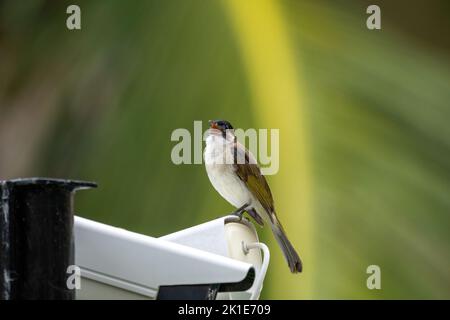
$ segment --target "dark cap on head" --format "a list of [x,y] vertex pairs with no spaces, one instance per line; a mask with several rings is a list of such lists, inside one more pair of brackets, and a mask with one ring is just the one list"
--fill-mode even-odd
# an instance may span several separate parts
[[223,131],[228,130],[232,130],[233,128],[231,124],[228,121],[224,120],[209,120],[209,122],[210,128],[215,129],[217,129]]

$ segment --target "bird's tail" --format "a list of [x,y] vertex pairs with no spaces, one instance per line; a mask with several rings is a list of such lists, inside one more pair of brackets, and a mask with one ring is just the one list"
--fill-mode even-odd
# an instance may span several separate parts
[[284,230],[282,226],[274,216],[274,220],[271,225],[273,233],[286,259],[290,269],[292,273],[302,272],[302,262],[299,256],[294,248],[288,239]]

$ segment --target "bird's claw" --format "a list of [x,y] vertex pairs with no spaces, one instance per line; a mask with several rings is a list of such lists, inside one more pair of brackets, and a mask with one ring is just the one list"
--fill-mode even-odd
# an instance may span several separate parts
[[234,215],[238,217],[240,222],[241,221],[242,221],[244,211],[245,211],[248,206],[248,204],[245,204],[239,208],[232,213],[230,214],[233,215]]
[[243,211],[239,211],[241,212],[234,212],[230,214],[233,215],[239,218],[239,222],[242,221],[243,215]]

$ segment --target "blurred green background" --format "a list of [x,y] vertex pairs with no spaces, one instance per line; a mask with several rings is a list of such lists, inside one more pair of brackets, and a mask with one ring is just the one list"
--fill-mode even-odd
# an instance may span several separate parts
[[[76,210],[81,216],[156,237],[221,216],[233,210],[212,188],[202,165],[174,165],[170,160],[172,131],[177,128],[193,129],[193,121],[223,118],[242,128],[280,128],[280,172],[267,178],[274,194],[278,214],[304,261],[304,274],[291,275],[269,231],[261,230],[261,238],[271,246],[273,254],[262,298],[401,299],[450,298],[450,103],[450,3],[446,1],[376,1],[381,8],[382,30],[369,31],[366,27],[368,1],[238,1],[171,0],[167,1],[56,1],[46,0],[0,1],[0,179],[33,176],[71,178],[98,181],[99,189],[77,194]],[[70,32],[66,27],[66,6],[76,3],[82,8],[82,30]],[[382,290],[368,290],[366,268],[371,264],[380,265]]]

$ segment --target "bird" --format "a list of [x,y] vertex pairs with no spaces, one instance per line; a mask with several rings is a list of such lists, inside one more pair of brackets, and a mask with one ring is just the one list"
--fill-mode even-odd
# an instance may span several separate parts
[[281,223],[276,214],[273,197],[269,186],[254,156],[242,144],[238,142],[232,125],[227,120],[210,120],[208,129],[206,133],[206,145],[204,151],[204,161],[207,174],[212,185],[221,196],[237,209],[233,213],[241,218],[245,211],[262,227],[266,223],[271,226],[272,232],[280,247],[292,273],[302,272],[302,262],[298,254],[288,238]]

